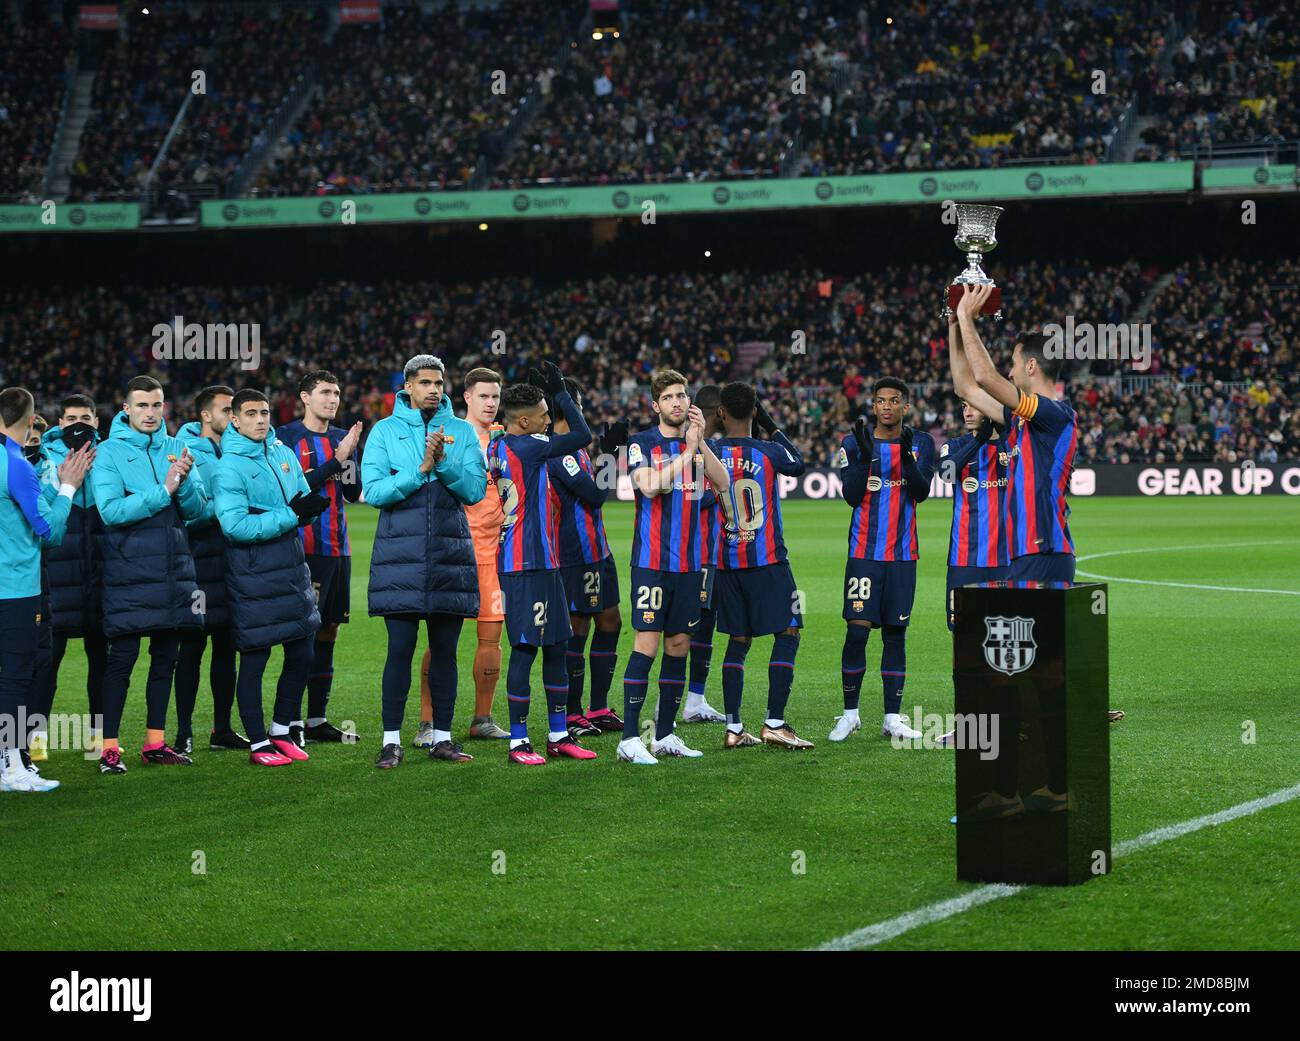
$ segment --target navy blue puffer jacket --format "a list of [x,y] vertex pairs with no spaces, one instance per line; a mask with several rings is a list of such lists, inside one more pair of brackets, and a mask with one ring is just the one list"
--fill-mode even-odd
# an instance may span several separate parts
[[[79,638],[100,630],[102,623],[101,613],[102,563],[100,540],[103,529],[88,479],[73,496],[65,534],[61,543],[44,547],[44,563],[48,575],[50,616],[55,630],[64,635]],[[49,483],[44,487],[57,489],[56,469],[67,458],[68,450],[63,438],[63,428],[55,426],[46,432],[42,440],[42,450],[48,465]]]
[[[214,512],[211,516],[205,516],[187,522],[186,529],[192,554],[194,558],[197,583],[205,598],[205,629],[210,630],[229,626],[230,620],[224,576],[224,558],[226,541]],[[178,438],[186,444],[195,459],[195,469],[201,476],[205,487],[211,495],[214,489],[216,466],[220,456],[220,448],[210,439],[201,435],[201,423],[191,422],[182,426],[177,433]]]
[[92,491],[105,529],[100,542],[103,558],[103,629],[108,638],[167,629],[203,627],[203,617],[193,561],[183,526],[184,519],[196,518],[212,508],[201,478],[194,469],[172,497],[163,486],[169,466],[185,450],[182,443],[161,430],[146,434],[131,428],[124,413],[119,413],[111,425],[109,438],[100,444],[90,475]]
[[239,433],[231,423],[221,437],[221,455],[215,467],[214,494],[217,516],[227,543],[224,556],[225,579],[234,647],[241,651],[271,647],[315,633],[320,628],[320,618],[298,528],[298,517],[288,502],[299,494],[312,494],[295,454],[269,431],[264,441],[254,441]]
[[[372,554],[368,593],[369,615],[443,613],[474,618],[479,612],[476,560],[469,526],[462,504],[474,504],[483,498],[486,488],[486,462],[475,431],[469,423],[454,416],[449,398],[444,395],[440,408],[427,422],[419,410],[412,408],[407,391],[397,393],[394,414],[377,423],[368,437],[361,465],[364,501],[381,509]],[[452,440],[430,474],[420,472],[426,435],[441,428]]]

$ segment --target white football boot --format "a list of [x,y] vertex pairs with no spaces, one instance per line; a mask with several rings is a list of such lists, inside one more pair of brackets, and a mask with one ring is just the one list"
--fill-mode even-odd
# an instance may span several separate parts
[[662,740],[656,740],[652,742],[651,753],[657,756],[669,756],[689,758],[703,757],[703,752],[690,748],[674,733],[670,734]]
[[696,704],[690,704],[692,696],[688,695],[687,704],[683,714],[683,721],[687,723],[726,723],[726,717],[709,705],[705,699],[701,696]]
[[911,728],[907,716],[898,714],[885,714],[881,732],[881,736],[887,738],[896,737],[909,740],[921,738],[922,733]]
[[861,729],[860,717],[856,711],[850,712],[846,711],[844,715],[837,717],[836,723],[828,736],[831,742],[841,742],[845,740],[853,733]]
[[616,754],[619,761],[631,763],[635,765],[655,765],[659,761],[648,752],[639,737],[621,739],[616,750]]
[[9,792],[42,793],[56,789],[61,785],[59,781],[42,777],[34,767],[29,767],[24,763],[17,750],[9,749],[0,755],[0,791]]

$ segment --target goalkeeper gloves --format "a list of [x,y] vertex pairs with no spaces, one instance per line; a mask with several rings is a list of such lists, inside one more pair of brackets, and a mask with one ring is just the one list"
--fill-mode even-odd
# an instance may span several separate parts
[[874,453],[873,440],[868,419],[864,416],[859,416],[855,421],[852,428],[852,433],[858,448],[863,465],[870,465]]

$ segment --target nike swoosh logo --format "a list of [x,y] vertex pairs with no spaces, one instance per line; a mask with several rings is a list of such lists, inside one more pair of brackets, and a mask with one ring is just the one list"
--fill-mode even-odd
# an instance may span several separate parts
[[900,615],[899,618],[900,621],[907,620],[910,616],[910,614],[906,615]]
[[688,624],[688,628],[695,627],[698,623],[698,618],[696,621],[690,622]]

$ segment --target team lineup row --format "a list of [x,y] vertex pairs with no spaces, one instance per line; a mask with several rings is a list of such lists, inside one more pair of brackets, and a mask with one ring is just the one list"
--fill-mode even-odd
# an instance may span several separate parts
[[[118,730],[141,640],[150,640],[144,763],[188,764],[201,660],[208,648],[215,717],[210,746],[246,748],[255,765],[285,765],[308,758],[307,742],[355,740],[327,721],[335,640],[349,616],[350,547],[344,503],[362,501],[380,511],[369,575],[368,610],[386,621],[388,648],[382,683],[383,740],[375,765],[390,769],[403,762],[401,732],[421,620],[430,646],[421,665],[421,720],[415,743],[443,762],[473,759],[450,734],[457,690],[456,648],[464,618],[477,624],[471,739],[506,739],[511,763],[542,765],[527,733],[531,673],[540,653],[547,710],[547,757],[597,758],[582,738],[618,730],[618,759],[648,766],[664,756],[699,757],[673,730],[685,694],[685,719],[726,722],[724,747],[812,747],[785,719],[804,613],[784,545],[777,478],[803,473],[801,456],[743,382],[691,391],[679,372],[657,372],[650,387],[656,425],[630,436],[626,422],[607,423],[597,439],[581,413],[581,388],[550,363],[509,388],[489,369],[464,376],[465,420],[454,416],[442,361],[424,354],[408,361],[392,415],[376,423],[359,454],[360,429],[333,426],[340,399],[338,378],[318,369],[300,381],[303,419],[273,431],[268,400],[259,390],[209,387],[195,401],[198,420],[166,434],[163,388],[149,376],[134,378],[106,439],[99,440],[93,402],[77,394],[65,399],[58,426],[36,438],[31,396],[19,387],[0,392],[0,435],[7,445],[0,562],[17,581],[0,603],[4,614],[0,709],[33,721],[3,753],[6,790],[47,790],[58,783],[39,776],[59,665],[70,637],[83,639],[101,772],[124,773]],[[843,713],[829,735],[838,742],[857,730],[868,633],[881,629],[885,735],[919,737],[899,714],[906,671],[905,638],[916,582],[916,505],[927,496],[934,471],[955,485],[947,586],[994,579],[1073,580],[1065,495],[1076,435],[1072,410],[1052,399],[1058,369],[1032,333],[1015,345],[1010,380],[998,375],[975,329],[980,291],[970,291],[949,321],[950,359],[968,430],[940,447],[907,426],[907,384],[887,377],[873,386],[872,420],[860,416],[838,450],[844,497],[852,508],[844,586]],[[635,495],[630,604],[635,646],[625,666],[623,717],[609,707],[621,618],[618,578],[600,511],[611,489],[596,480],[589,450],[596,439],[601,453],[624,453]],[[772,636],[767,712],[757,737],[740,722],[745,661],[754,637]],[[722,672],[724,715],[703,699],[715,627],[728,636]],[[262,714],[262,673],[275,646],[285,651],[269,729]],[[648,749],[639,719],[653,662],[661,654],[658,709]],[[506,678],[509,730],[492,719],[504,627],[511,649]],[[168,746],[163,733],[174,688],[178,738]],[[247,739],[232,728],[236,700]]]

